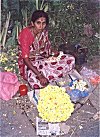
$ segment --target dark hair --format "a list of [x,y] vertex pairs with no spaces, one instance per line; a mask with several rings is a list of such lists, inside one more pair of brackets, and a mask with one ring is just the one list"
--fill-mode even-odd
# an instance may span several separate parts
[[46,25],[48,25],[49,21],[48,14],[42,10],[38,10],[34,11],[32,15],[31,20],[33,23],[38,19],[41,17],[45,17],[46,19]]

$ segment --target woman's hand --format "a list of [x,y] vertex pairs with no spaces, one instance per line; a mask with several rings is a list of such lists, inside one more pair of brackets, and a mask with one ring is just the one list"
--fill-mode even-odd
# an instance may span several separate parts
[[59,55],[59,51],[52,50],[52,54],[54,57],[58,57]]
[[40,82],[41,85],[43,86],[47,86],[49,83],[48,79],[46,78],[41,74],[39,75],[38,75]]

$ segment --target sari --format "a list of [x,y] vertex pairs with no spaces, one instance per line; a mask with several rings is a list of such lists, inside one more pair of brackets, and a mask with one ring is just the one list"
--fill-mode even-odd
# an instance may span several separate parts
[[33,66],[37,68],[37,70],[45,76],[49,81],[49,82],[54,81],[55,81],[60,78],[64,77],[66,74],[72,70],[75,64],[75,58],[72,56],[68,54],[62,54],[58,60],[53,60],[49,58],[46,57],[51,55],[51,44],[48,38],[48,31],[46,30],[44,30],[41,34],[39,38],[33,36],[32,32],[31,32],[29,27],[25,27],[21,32],[19,36],[19,57],[18,61],[20,73],[23,78],[26,79],[31,87],[31,88],[38,89],[43,88],[43,86],[41,85],[39,80],[37,76],[32,70],[28,69],[26,65],[24,63],[23,58],[28,57],[29,57],[31,62]]

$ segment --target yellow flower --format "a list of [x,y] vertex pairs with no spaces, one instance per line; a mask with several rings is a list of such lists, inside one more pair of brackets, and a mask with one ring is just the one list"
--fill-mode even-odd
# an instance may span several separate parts
[[17,54],[12,52],[11,51],[11,56],[15,56]]
[[0,54],[0,62],[2,63],[6,63],[4,62],[8,61],[7,56],[7,54],[3,52],[3,53]]
[[9,72],[13,70],[13,68],[6,67],[4,68],[6,72],[7,70]]
[[66,93],[64,88],[56,86],[48,85],[48,86],[42,89],[40,89],[40,93],[38,103],[37,109],[38,107],[39,116],[46,121],[51,122],[57,122],[66,121],[71,115],[71,114],[74,110],[74,104],[71,103],[70,96]]

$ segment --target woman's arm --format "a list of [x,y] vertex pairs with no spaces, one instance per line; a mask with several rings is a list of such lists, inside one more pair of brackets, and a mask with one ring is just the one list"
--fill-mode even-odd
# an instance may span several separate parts
[[39,79],[41,84],[41,85],[46,86],[49,82],[47,78],[45,78],[45,76],[37,70],[37,68],[33,66],[29,58],[28,57],[23,59],[25,64],[28,68],[29,69],[33,71],[33,73],[35,73]]
[[25,64],[28,68],[29,69],[33,71],[37,76],[40,74],[42,74],[36,69],[37,68],[33,66],[28,56],[27,58],[25,58],[23,59]]

